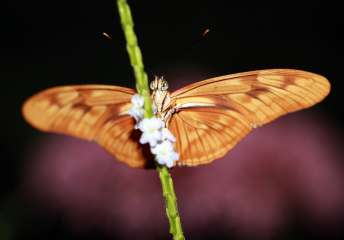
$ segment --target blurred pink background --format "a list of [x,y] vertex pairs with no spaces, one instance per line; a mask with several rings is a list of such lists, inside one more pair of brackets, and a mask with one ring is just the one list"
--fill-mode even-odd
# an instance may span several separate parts
[[[288,115],[261,128],[255,130],[223,158],[205,166],[190,168],[176,168],[172,170],[183,225],[187,239],[201,239],[208,234],[213,234],[219,231],[225,235],[251,239],[273,239],[286,231],[295,224],[324,235],[333,234],[340,231],[341,221],[343,219],[344,195],[343,187],[344,179],[340,139],[336,129],[329,124],[329,120],[316,118],[314,110],[308,110],[294,114]],[[50,134],[42,137],[32,147],[32,160],[26,170],[25,180],[22,188],[27,199],[43,211],[50,211],[61,217],[63,222],[72,228],[77,235],[96,230],[121,239],[168,239],[168,224],[165,214],[159,179],[154,170],[132,169],[116,161],[96,144],[68,137]]]

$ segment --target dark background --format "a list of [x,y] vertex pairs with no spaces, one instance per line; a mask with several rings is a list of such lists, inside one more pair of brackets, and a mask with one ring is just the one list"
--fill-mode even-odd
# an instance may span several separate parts
[[[135,27],[143,54],[145,66],[150,78],[156,74],[175,81],[174,89],[182,84],[178,80],[186,71],[192,79],[187,79],[192,82],[215,76],[244,71],[269,68],[295,68],[315,72],[326,76],[332,84],[332,92],[326,100],[317,107],[317,114],[325,116],[334,124],[342,135],[342,91],[344,74],[343,67],[343,14],[340,5],[329,1],[300,1],[296,3],[286,1],[271,3],[260,1],[251,2],[241,1],[129,1],[135,22]],[[29,1],[19,0],[1,2],[0,7],[0,77],[2,81],[1,94],[1,122],[0,213],[0,231],[5,235],[9,232],[26,232],[24,239],[78,239],[87,237],[74,232],[56,216],[43,211],[38,211],[21,197],[20,188],[28,164],[27,155],[30,149],[30,143],[43,135],[26,124],[21,115],[21,105],[26,98],[38,91],[55,85],[97,83],[134,87],[134,80],[125,48],[125,43],[120,26],[115,1],[47,1],[39,0]],[[102,239],[103,234],[96,231],[87,236],[91,239]],[[298,234],[310,237],[308,230],[300,229]],[[101,32],[106,32],[112,36],[112,40],[102,37]],[[208,27],[211,31],[202,39],[202,32]],[[210,229],[204,239],[214,236]]]

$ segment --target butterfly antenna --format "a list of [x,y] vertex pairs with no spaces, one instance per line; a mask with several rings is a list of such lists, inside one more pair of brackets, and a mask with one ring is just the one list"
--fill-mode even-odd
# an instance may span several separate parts
[[112,40],[112,37],[110,36],[111,35],[105,32],[102,32],[101,35],[106,38],[110,40]]
[[185,47],[175,53],[176,54],[174,58],[171,58],[176,60],[173,62],[177,62],[179,61],[191,53],[194,49],[198,47],[198,44],[202,43],[209,35],[210,29],[209,27],[205,27],[201,32],[192,42]]
[[203,37],[204,37],[211,31],[209,30],[211,29],[207,28],[203,31],[202,36]]
[[200,43],[200,42],[204,42],[204,41],[209,34],[210,30],[210,28],[204,28],[200,35],[198,35],[196,39],[191,43],[191,45],[190,49],[194,48],[195,46],[196,45]]
[[[169,62],[172,63],[176,63],[180,61],[188,55],[197,47],[199,43],[204,42],[205,38],[209,35],[210,29],[211,28],[205,27],[207,28],[203,28],[196,38],[187,45],[184,47],[179,49],[179,51],[174,51],[168,59],[170,59]],[[155,78],[158,78],[156,77],[158,76],[154,75]]]

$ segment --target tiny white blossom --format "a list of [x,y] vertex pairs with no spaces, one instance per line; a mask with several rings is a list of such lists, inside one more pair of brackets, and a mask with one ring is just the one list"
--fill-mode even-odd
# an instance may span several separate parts
[[164,128],[162,130],[162,140],[167,140],[173,142],[177,141],[176,140],[174,136],[169,130],[170,129]]
[[153,118],[147,119],[145,118],[141,120],[138,124],[138,128],[142,131],[142,134],[140,139],[140,143],[142,144],[149,143],[151,147],[156,145],[162,138],[162,132],[161,130],[164,125],[164,123],[161,119],[154,117]]
[[144,98],[141,96],[137,94],[136,94],[132,96],[131,101],[132,105],[130,109],[128,110],[128,114],[131,116],[135,118],[136,122],[140,121],[144,116]]
[[131,101],[131,102],[133,106],[138,108],[139,107],[143,108],[144,106],[144,98],[140,95],[136,94],[132,96]]
[[136,122],[140,121],[143,118],[144,114],[144,109],[140,108],[136,108],[132,107],[128,110],[128,114],[133,117],[136,121]]
[[155,146],[154,148],[151,148],[152,153],[156,155],[156,161],[160,164],[165,165],[170,168],[174,166],[176,160],[177,161],[179,159],[179,155],[178,153],[174,151],[173,144],[169,141],[163,141]]

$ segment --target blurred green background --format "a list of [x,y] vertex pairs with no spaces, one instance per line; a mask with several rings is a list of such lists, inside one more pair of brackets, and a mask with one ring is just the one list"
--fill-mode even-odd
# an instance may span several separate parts
[[[29,1],[20,0],[14,1],[5,0],[1,4],[0,10],[1,28],[0,51],[1,107],[1,122],[0,213],[0,239],[77,239],[81,236],[73,232],[52,213],[45,211],[38,211],[39,207],[28,203],[22,193],[23,176],[29,164],[30,144],[43,135],[26,124],[21,115],[21,105],[26,98],[38,91],[56,85],[94,83],[134,87],[134,80],[125,48],[125,43],[119,23],[115,0],[95,1],[88,0],[80,1],[45,1],[41,0]],[[295,68],[315,72],[326,76],[332,84],[332,92],[326,100],[317,107],[320,114],[331,120],[342,136],[343,119],[342,94],[344,74],[343,67],[343,15],[341,5],[326,1],[273,2],[257,1],[253,2],[237,1],[129,1],[133,14],[147,72],[151,78],[155,74],[164,76],[169,80],[172,76],[176,83],[172,88],[183,85],[177,80],[186,72],[196,72],[190,82],[226,74],[258,69],[273,68]],[[295,239],[300,236],[312,238],[310,231],[302,229],[291,235]],[[95,231],[92,235],[82,236],[82,239],[105,239],[102,233]],[[102,37],[102,31],[112,35],[112,40]],[[208,28],[210,32],[202,39],[202,32]],[[211,234],[203,238],[211,238]]]

